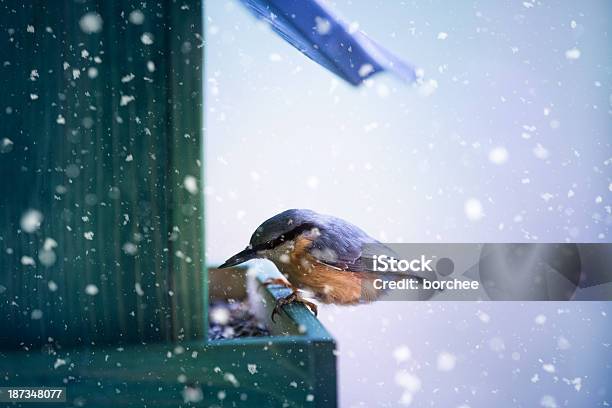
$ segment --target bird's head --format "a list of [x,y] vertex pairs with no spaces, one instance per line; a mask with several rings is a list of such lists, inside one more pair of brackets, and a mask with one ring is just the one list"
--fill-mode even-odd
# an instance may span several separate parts
[[325,216],[320,215],[313,211],[304,209],[289,209],[272,217],[261,224],[252,235],[248,246],[243,250],[228,259],[218,268],[225,268],[234,266],[255,258],[265,258],[268,253],[278,247],[304,233],[315,234],[324,227]]

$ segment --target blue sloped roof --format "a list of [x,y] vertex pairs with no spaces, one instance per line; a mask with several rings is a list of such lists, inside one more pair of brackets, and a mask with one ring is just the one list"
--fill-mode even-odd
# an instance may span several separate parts
[[334,14],[318,0],[242,0],[243,4],[258,17],[267,21],[276,32],[299,51],[353,85],[358,85],[364,80],[381,71],[390,71],[409,83],[414,81],[416,76],[414,67],[398,58],[360,31],[350,31],[348,24]]

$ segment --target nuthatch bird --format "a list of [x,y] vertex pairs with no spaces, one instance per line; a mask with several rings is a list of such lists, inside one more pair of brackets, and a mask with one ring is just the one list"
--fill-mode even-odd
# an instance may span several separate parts
[[[276,215],[262,223],[252,235],[248,246],[222,264],[219,268],[231,267],[256,258],[264,258],[272,261],[287,279],[271,279],[263,283],[283,285],[293,290],[290,295],[278,301],[272,314],[272,321],[284,305],[295,302],[305,304],[316,316],[317,308],[315,304],[304,299],[298,293],[298,289],[309,290],[321,303],[353,304],[375,300],[382,293],[374,289],[372,282],[380,276],[380,272],[374,271],[371,260],[374,253],[397,257],[393,251],[376,240],[356,226],[339,218],[304,209],[290,209]],[[364,253],[364,248],[368,248],[368,253]]]

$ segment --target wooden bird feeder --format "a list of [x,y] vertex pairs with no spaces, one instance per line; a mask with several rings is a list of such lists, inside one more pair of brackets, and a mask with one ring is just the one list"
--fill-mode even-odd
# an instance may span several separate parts
[[[0,153],[1,194],[0,269],[0,362],[1,386],[66,386],[68,405],[94,407],[258,406],[336,406],[335,342],[316,318],[301,304],[290,305],[274,324],[266,320],[271,336],[208,341],[209,283],[213,297],[246,298],[244,279],[231,282],[245,270],[209,274],[204,260],[203,150],[203,12],[201,1],[117,2],[116,1],[6,2],[0,5],[1,90],[2,126]],[[251,280],[249,302],[267,320],[277,298],[287,295],[287,289],[261,286],[263,279],[280,276],[272,265],[262,264]]]

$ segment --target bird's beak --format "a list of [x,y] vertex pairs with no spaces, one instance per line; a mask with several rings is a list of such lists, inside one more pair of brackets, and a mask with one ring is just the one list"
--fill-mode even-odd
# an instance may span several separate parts
[[249,247],[246,248],[246,249],[238,253],[231,257],[218,267],[218,269],[226,268],[234,266],[258,257],[257,251]]

